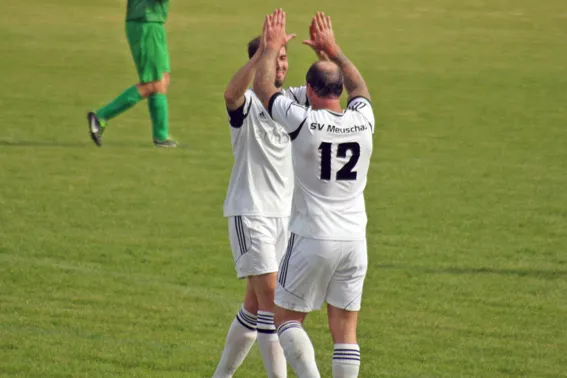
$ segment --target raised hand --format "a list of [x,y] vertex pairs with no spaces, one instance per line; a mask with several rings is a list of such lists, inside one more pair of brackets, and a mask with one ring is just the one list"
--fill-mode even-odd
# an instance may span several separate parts
[[[337,56],[340,51],[335,39],[330,16],[325,16],[324,12],[317,12],[313,18],[309,29],[310,33],[310,40],[304,40],[303,43],[313,48],[320,57],[325,57],[325,55],[330,58]],[[320,53],[324,53],[324,55]]]
[[296,37],[296,34],[286,34],[286,13],[281,8],[274,11],[272,15],[266,16],[264,26],[263,39],[267,48],[268,47],[277,50],[281,49],[284,46],[292,39]]

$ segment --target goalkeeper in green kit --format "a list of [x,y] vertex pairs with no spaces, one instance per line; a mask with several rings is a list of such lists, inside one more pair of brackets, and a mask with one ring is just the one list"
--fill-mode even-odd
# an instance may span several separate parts
[[168,105],[166,93],[170,82],[170,62],[164,25],[168,14],[169,0],[127,0],[126,33],[129,45],[139,78],[139,83],[130,87],[112,101],[95,112],[91,112],[87,114],[89,130],[92,139],[98,146],[102,146],[102,135],[110,120],[147,98],[153,133],[153,144],[158,147],[177,147],[177,143],[169,137],[168,128]]

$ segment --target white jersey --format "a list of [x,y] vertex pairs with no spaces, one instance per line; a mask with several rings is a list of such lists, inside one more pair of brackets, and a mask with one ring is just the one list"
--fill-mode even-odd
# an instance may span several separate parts
[[[292,163],[290,137],[286,129],[273,120],[253,91],[249,88],[245,93],[245,102],[240,108],[234,111],[228,111],[231,134],[231,139],[234,162],[227,194],[224,204],[224,217],[248,215],[270,217],[286,217],[290,215],[294,181]],[[305,104],[307,100],[305,86],[281,91],[284,95],[297,102]]]
[[370,101],[362,97],[357,97],[350,100],[346,109],[341,114],[325,110],[317,110],[301,105],[278,93],[271,97],[269,111],[273,119],[287,129],[292,140],[292,150],[295,185],[290,231],[298,235],[310,238],[329,240],[365,240],[367,219],[363,192],[366,186],[368,169],[373,147],[374,117]]

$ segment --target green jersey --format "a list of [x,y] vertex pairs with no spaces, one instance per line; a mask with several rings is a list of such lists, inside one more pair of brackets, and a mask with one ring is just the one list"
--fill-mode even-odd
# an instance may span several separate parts
[[168,14],[169,0],[128,0],[127,5],[127,10],[126,21],[154,22],[165,23]]

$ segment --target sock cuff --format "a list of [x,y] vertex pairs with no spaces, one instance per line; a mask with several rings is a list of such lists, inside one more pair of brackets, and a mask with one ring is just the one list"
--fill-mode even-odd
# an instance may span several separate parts
[[274,324],[274,315],[272,312],[262,311],[258,311],[257,320],[257,328],[258,332],[263,333],[276,334],[276,328]]
[[302,329],[302,324],[296,321],[289,321],[282,324],[277,328],[277,332],[280,337],[284,332],[285,332],[291,329],[297,328]]
[[360,348],[358,344],[334,344],[334,348],[335,350],[340,349],[344,349],[360,351]]
[[133,85],[133,86],[127,89],[126,91],[127,95],[134,99],[135,101],[139,101],[142,100],[143,97],[142,96],[138,90],[136,85]]
[[360,350],[359,345],[355,344],[335,344],[334,346],[333,361],[344,363],[355,364],[360,364]]
[[253,331],[257,330],[257,316],[249,312],[242,306],[236,317],[237,320],[245,327]]
[[242,312],[249,317],[254,318],[255,321],[257,317],[257,315],[253,313],[252,313],[245,309],[244,305],[242,305],[240,311]]
[[156,100],[160,100],[162,101],[167,100],[167,95],[162,93],[153,93],[147,98],[149,99]]

